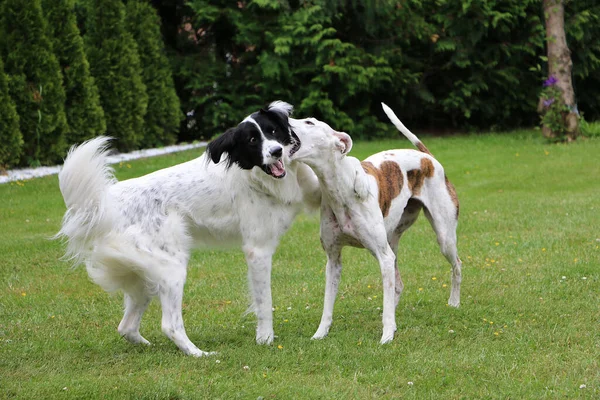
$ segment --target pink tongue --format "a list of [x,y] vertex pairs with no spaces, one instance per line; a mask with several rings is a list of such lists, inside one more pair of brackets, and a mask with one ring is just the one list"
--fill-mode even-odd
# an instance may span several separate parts
[[283,166],[283,164],[281,160],[280,160],[272,164],[271,165],[271,171],[273,175],[278,177],[283,175],[285,174],[285,170]]

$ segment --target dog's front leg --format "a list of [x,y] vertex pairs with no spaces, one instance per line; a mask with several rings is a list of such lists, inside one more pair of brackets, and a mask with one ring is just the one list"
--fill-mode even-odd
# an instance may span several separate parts
[[327,253],[326,278],[324,302],[322,317],[318,328],[312,339],[316,340],[326,338],[332,323],[333,312],[335,300],[338,291],[342,268],[341,257],[341,248],[336,244],[328,246],[324,243],[323,244]]
[[256,313],[258,322],[257,325],[256,338],[257,344],[272,344],[274,337],[271,284],[271,279],[272,257],[274,250],[248,245],[244,245],[243,251],[244,251],[248,267],[248,278],[253,300],[252,309]]
[[383,314],[382,318],[383,328],[383,333],[380,341],[381,345],[387,343],[393,340],[396,329],[395,311],[396,305],[395,296],[395,269],[394,265],[395,257],[393,251],[386,242],[386,248],[380,249],[382,251],[373,251],[373,253],[379,261],[382,276],[383,292]]

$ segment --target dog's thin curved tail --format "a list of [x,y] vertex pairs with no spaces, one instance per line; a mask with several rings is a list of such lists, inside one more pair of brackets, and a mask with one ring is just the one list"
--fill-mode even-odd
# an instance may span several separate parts
[[409,130],[404,125],[395,114],[392,109],[382,102],[381,104],[384,111],[388,117],[395,126],[415,147],[420,151],[427,154],[432,155],[432,154],[424,144],[420,141],[416,135],[415,135]]
[[106,190],[116,182],[113,172],[107,161],[107,155],[110,138],[102,136],[85,142],[78,146],[73,146],[66,157],[63,168],[58,175],[60,189],[67,207],[67,211],[63,217],[61,230],[53,237],[66,239],[67,245],[66,258],[74,261],[75,265],[82,263],[86,257],[92,250],[94,238],[102,237],[112,227],[112,219],[106,203]]

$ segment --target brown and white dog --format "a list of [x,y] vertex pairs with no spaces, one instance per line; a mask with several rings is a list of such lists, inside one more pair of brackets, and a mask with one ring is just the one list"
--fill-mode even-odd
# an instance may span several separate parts
[[[422,208],[435,231],[442,253],[452,265],[452,287],[448,304],[457,308],[460,303],[461,261],[458,256],[456,231],[459,211],[459,204],[454,187],[447,179],[442,166],[432,155],[422,142],[403,125],[389,107],[382,103],[385,112],[394,124],[419,150],[402,149],[385,151],[372,155],[362,162],[355,158],[346,156],[352,146],[351,138],[347,134],[327,129],[320,129],[321,136],[311,135],[309,140],[303,142],[301,152],[310,154],[300,159],[314,170],[319,179],[322,192],[321,215],[321,242],[327,254],[325,298],[322,319],[313,339],[322,339],[328,334],[332,321],[333,308],[341,274],[341,251],[344,246],[364,247],[370,251],[378,261],[381,269],[383,284],[383,327],[382,344],[392,340],[396,329],[395,310],[403,289],[403,283],[397,267],[397,250],[400,237],[416,220]],[[327,124],[314,119],[306,119],[302,123],[309,121],[314,125]]]

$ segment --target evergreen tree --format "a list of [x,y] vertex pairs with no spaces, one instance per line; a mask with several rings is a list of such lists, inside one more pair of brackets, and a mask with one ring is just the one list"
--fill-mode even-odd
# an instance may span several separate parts
[[2,0],[0,12],[1,20],[0,25],[3,31],[0,37],[2,52],[5,62],[5,69],[9,77],[9,89],[16,106],[20,119],[20,129],[24,138],[24,157],[20,163],[39,164],[56,163],[62,159],[67,148],[65,137],[69,130],[64,109],[65,99],[62,76],[58,62],[52,51],[52,44],[46,34],[46,22],[43,16],[40,0],[30,0],[25,7],[22,0]]
[[134,149],[141,143],[143,135],[144,117],[146,113],[148,100],[146,89],[140,74],[141,68],[136,42],[130,33],[125,29],[125,7],[120,0],[90,0],[87,9],[87,17],[85,41],[88,59],[100,93],[101,104],[105,113],[107,134],[118,139],[115,144],[122,152]]
[[0,147],[0,169],[9,167],[16,164],[22,151],[23,140],[19,127],[19,119],[14,102],[10,99],[6,74],[4,73],[4,69],[2,60],[0,57],[0,143],[3,143]]
[[160,20],[153,7],[146,2],[135,0],[130,0],[127,6],[127,27],[136,40],[142,68],[142,79],[147,88],[148,100],[148,106],[144,128],[144,137],[142,141],[142,147],[152,147],[174,143],[182,116],[179,101],[175,89],[170,64],[164,52],[164,45],[160,30]]
[[105,133],[106,126],[98,92],[95,81],[90,72],[90,67],[85,53],[83,40],[80,34],[74,10],[74,0],[43,0],[43,8],[48,22],[49,34],[53,44],[54,53],[57,57],[63,73],[66,96],[66,103],[65,107],[67,118],[71,131],[67,138],[68,143],[72,144],[81,142],[85,140]]

